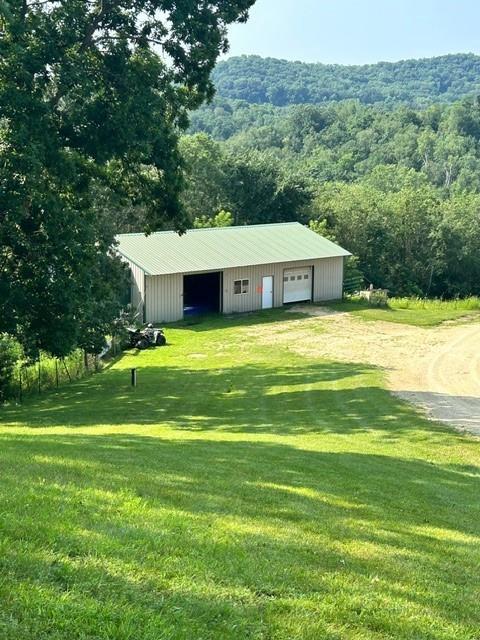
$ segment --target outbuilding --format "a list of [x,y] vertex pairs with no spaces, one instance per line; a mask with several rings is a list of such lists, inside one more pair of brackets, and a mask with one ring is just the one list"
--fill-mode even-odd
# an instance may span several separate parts
[[202,312],[234,313],[279,307],[285,304],[312,301],[316,302],[342,298],[344,260],[349,252],[299,223],[276,224],[198,229],[188,231],[182,235],[170,231],[153,233],[148,236],[141,233],[122,234],[117,236],[118,252],[131,268],[131,302],[140,311],[144,322],[168,322],[178,320],[191,313]]

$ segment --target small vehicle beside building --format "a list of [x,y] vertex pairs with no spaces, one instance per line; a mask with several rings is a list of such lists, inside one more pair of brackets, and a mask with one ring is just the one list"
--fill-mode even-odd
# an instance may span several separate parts
[[129,340],[129,345],[131,348],[146,349],[151,346],[165,346],[167,341],[163,328],[154,328],[150,322],[144,329],[139,329],[134,327],[130,327],[127,329]]

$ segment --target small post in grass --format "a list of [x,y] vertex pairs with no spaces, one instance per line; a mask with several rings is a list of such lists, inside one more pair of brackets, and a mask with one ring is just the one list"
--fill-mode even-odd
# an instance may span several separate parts
[[137,370],[136,368],[132,368],[131,371],[131,385],[132,387],[136,387],[137,385]]

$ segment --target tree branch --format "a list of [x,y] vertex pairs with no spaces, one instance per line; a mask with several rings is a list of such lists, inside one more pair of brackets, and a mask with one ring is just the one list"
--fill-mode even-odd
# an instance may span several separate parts
[[85,51],[93,42],[93,36],[95,32],[98,28],[102,19],[105,15],[107,8],[108,0],[98,0],[98,9],[95,17],[87,28],[85,35],[79,49],[80,53]]
[[[97,11],[94,12],[94,18],[87,27],[85,34],[78,50],[79,54],[83,53],[94,43],[93,36],[100,24],[103,17],[105,16],[107,8],[108,0],[98,0],[97,5]],[[60,101],[67,91],[67,86],[59,87],[57,91],[50,101],[50,103],[53,109],[57,108]]]

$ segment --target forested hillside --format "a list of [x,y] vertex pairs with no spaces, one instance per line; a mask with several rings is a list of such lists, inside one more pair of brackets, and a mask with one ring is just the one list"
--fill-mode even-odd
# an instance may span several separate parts
[[241,224],[298,220],[337,240],[358,257],[358,265],[367,281],[402,294],[453,296],[480,293],[480,105],[478,98],[465,98],[451,105],[433,105],[424,109],[363,105],[356,101],[346,101],[334,104],[279,107],[218,98],[212,105],[192,115],[192,135],[182,138],[181,150],[187,167],[187,188],[183,201],[191,218],[206,224],[221,210],[231,212],[234,223]]
[[370,104],[425,106],[437,102],[448,103],[480,91],[480,57],[472,54],[458,54],[425,59],[400,61],[395,63],[381,62],[376,64],[347,66],[305,63],[253,56],[233,57],[219,63],[212,74],[219,97],[244,100],[250,103],[268,103],[278,106],[293,104],[316,104],[357,98],[361,103]]

